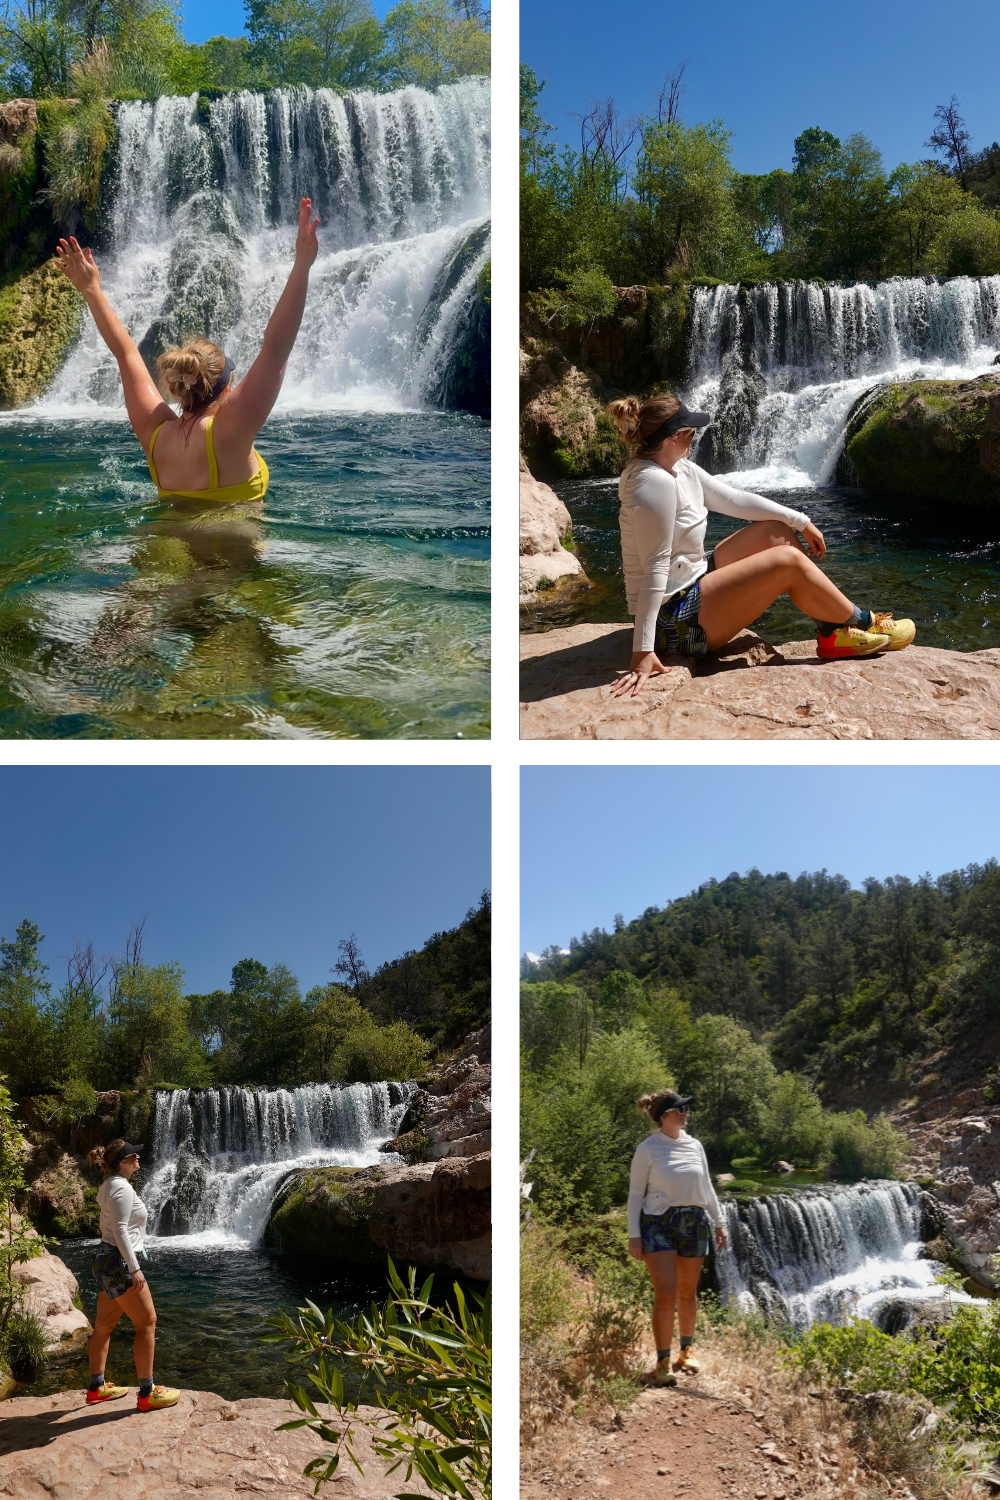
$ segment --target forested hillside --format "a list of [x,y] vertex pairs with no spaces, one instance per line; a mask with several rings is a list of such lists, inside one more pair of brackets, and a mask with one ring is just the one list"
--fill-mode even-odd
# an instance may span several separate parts
[[91,945],[79,946],[68,962],[64,983],[54,985],[38,952],[44,936],[33,921],[22,920],[12,941],[0,940],[0,1071],[20,1098],[56,1090],[83,1116],[93,1108],[93,1091],[162,1083],[203,1086],[219,1083],[284,1085],[334,1080],[365,1081],[419,1076],[436,1053],[488,1020],[490,1001],[490,898],[487,891],[457,928],[434,934],[419,951],[409,951],[369,973],[356,935],[341,940],[331,963],[331,982],[303,993],[289,966],[245,957],[233,966],[229,987],[206,994],[185,994],[183,969],[175,962],[153,964],[144,960],[142,925],[132,930],[120,954],[98,956]]

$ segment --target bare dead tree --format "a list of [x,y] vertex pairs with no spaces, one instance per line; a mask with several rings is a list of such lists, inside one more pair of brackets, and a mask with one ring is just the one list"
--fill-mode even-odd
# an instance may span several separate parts
[[122,954],[111,956],[108,960],[108,968],[106,972],[110,972],[109,994],[112,1004],[116,1002],[120,993],[122,976],[138,968],[141,962],[145,926],[149,915],[145,914],[139,921],[135,922],[126,936]]
[[67,986],[74,993],[80,992],[96,994],[108,973],[111,961],[107,955],[96,955],[92,941],[85,944],[76,941],[73,952],[67,960]]
[[338,950],[341,955],[332,971],[341,976],[352,987],[356,999],[361,1002],[364,993],[371,981],[371,976],[366,966],[360,947],[356,932],[352,932],[348,938],[339,941]]
[[938,105],[933,115],[938,123],[925,145],[942,154],[954,164],[955,170],[964,186],[965,174],[967,169],[971,136],[959,111],[959,102],[954,94],[947,105]]
[[683,90],[683,76],[686,69],[686,59],[671,73],[665,76],[656,94],[656,120],[659,125],[671,125],[679,120],[680,102]]

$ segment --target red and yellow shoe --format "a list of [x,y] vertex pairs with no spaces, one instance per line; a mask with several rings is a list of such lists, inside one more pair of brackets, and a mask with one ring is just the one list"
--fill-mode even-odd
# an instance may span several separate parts
[[875,632],[874,625],[868,630],[852,627],[839,627],[828,635],[817,633],[817,654],[820,659],[835,659],[868,656],[891,647],[891,640],[888,634]]
[[700,1363],[690,1348],[683,1348],[680,1352],[678,1359],[673,1363],[672,1368],[674,1372],[683,1372],[694,1375],[698,1374],[701,1368]]
[[137,1398],[137,1411],[148,1411],[162,1409],[176,1405],[179,1400],[180,1390],[157,1385],[154,1386],[150,1395],[145,1397],[140,1394]]
[[888,635],[890,642],[888,649],[893,650],[903,649],[914,641],[916,627],[912,620],[906,619],[894,621],[891,611],[872,611],[871,633]]
[[120,1398],[128,1393],[128,1388],[115,1385],[105,1381],[98,1389],[86,1391],[86,1404],[96,1404]]

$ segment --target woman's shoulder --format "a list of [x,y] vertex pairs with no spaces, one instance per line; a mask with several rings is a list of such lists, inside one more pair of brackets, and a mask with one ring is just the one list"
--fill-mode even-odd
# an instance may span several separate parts
[[98,1192],[98,1199],[103,1194],[106,1200],[113,1197],[134,1197],[134,1191],[126,1180],[119,1173],[107,1177]]

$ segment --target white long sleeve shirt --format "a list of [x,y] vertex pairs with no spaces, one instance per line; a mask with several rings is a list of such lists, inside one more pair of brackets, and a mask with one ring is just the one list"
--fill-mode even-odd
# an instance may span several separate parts
[[700,1141],[682,1130],[676,1141],[658,1129],[637,1146],[630,1169],[630,1189],[627,1202],[628,1234],[630,1238],[640,1237],[640,1212],[655,1216],[675,1207],[698,1206],[704,1208],[715,1226],[724,1226],[723,1214],[712,1182],[704,1149]]
[[140,1268],[136,1254],[144,1249],[147,1209],[126,1179],[117,1173],[105,1179],[97,1193],[97,1200],[100,1210],[100,1229],[102,1241],[117,1246],[131,1272]]
[[664,598],[692,584],[707,571],[704,542],[709,510],[748,520],[778,519],[801,532],[809,523],[809,517],[762,496],[734,488],[687,459],[679,460],[671,472],[649,459],[634,459],[628,463],[619,481],[621,544],[628,610],[635,618],[633,652],[654,650],[656,618]]

